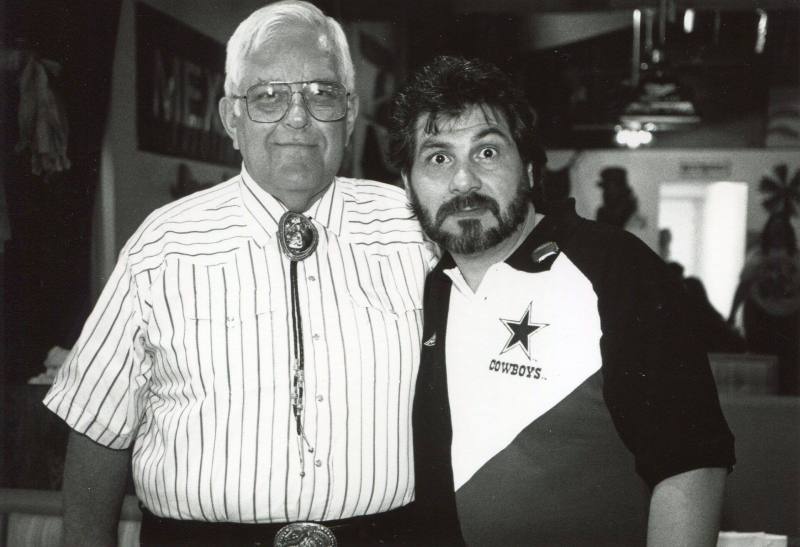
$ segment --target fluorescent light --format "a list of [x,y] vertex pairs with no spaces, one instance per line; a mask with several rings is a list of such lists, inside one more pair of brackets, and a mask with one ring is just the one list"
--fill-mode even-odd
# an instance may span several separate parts
[[767,12],[762,9],[758,9],[757,12],[759,15],[759,19],[757,27],[757,37],[755,47],[755,52],[759,54],[763,52],[765,45],[767,30],[768,17]]
[[695,19],[695,13],[693,9],[686,9],[684,13],[683,26],[684,32],[688,34],[693,32]]

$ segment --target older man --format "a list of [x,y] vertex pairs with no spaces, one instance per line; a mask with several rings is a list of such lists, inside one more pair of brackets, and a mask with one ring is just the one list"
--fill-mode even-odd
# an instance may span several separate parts
[[304,541],[319,545],[424,544],[410,536],[414,483],[410,416],[420,350],[422,285],[433,260],[402,190],[378,183],[336,177],[358,110],[352,61],[341,26],[307,2],[287,1],[262,7],[240,24],[228,43],[225,92],[219,107],[224,126],[244,158],[240,175],[153,212],[124,246],[118,263],[79,340],[44,402],[72,428],[64,478],[66,541],[68,545],[112,544],[129,462],[143,513],[141,539],[143,545],[300,545]]
[[458,489],[460,516],[467,541],[478,539],[488,545],[557,545],[644,544],[644,535],[615,535],[614,510],[629,501],[619,494],[620,481],[610,465],[618,435],[634,455],[637,471],[651,489],[647,537],[648,545],[715,545],[726,471],[734,463],[733,439],[722,415],[706,356],[688,326],[686,297],[661,260],[636,238],[618,229],[577,217],[573,202],[549,205],[548,215],[537,214],[529,198],[546,159],[534,136],[534,114],[521,92],[496,66],[443,56],[420,70],[393,103],[392,149],[426,234],[448,251],[428,278],[425,294],[425,331],[413,419],[418,503],[430,513],[454,514]]

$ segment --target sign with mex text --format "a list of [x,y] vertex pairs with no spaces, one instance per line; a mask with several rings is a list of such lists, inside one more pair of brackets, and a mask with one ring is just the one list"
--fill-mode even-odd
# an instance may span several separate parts
[[241,161],[238,151],[234,150],[218,116],[218,101],[223,94],[225,49],[223,45],[141,2],[136,4],[136,58],[137,124],[138,146],[140,150],[227,165],[238,166]]

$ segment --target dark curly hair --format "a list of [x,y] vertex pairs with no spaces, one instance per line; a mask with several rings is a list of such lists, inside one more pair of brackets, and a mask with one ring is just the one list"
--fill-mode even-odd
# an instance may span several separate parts
[[439,56],[414,73],[403,89],[393,98],[389,126],[389,147],[391,162],[404,173],[409,173],[412,167],[416,143],[416,122],[426,115],[425,132],[437,133],[437,119],[458,117],[473,106],[486,107],[502,114],[507,122],[523,162],[533,164],[535,181],[539,181],[547,158],[535,131],[536,115],[521,89],[513,83],[509,76],[493,64],[477,59],[468,59],[452,56]]

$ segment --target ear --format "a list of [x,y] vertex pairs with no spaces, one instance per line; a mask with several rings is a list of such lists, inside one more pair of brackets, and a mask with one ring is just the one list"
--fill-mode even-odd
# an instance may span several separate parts
[[346,117],[346,122],[347,140],[348,142],[354,129],[359,109],[359,105],[360,103],[358,95],[353,91],[348,98],[348,107]]
[[219,113],[222,123],[227,133],[232,139],[234,149],[240,150],[238,140],[238,128],[240,121],[240,108],[236,103],[239,99],[233,99],[229,97],[223,96],[220,100],[218,105]]
[[533,173],[533,163],[529,162],[526,169],[527,175],[529,182],[529,187],[532,188],[534,187],[535,179]]

